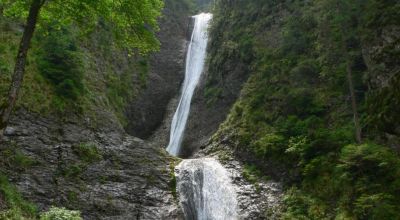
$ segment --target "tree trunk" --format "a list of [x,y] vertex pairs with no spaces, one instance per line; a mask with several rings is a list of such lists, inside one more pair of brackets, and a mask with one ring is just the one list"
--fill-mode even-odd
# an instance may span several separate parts
[[352,71],[351,67],[351,63],[348,59],[347,61],[347,65],[346,69],[349,88],[351,99],[353,115],[354,124],[355,128],[355,135],[357,143],[360,144],[362,143],[362,139],[361,128],[359,120],[357,104],[357,100],[356,100],[353,82]]
[[15,105],[20,90],[22,85],[25,69],[27,54],[35,29],[40,10],[44,2],[43,0],[33,0],[30,7],[28,16],[26,24],[21,41],[19,47],[11,83],[8,94],[8,99],[6,103],[1,107],[0,112],[0,136],[7,125],[12,111]]

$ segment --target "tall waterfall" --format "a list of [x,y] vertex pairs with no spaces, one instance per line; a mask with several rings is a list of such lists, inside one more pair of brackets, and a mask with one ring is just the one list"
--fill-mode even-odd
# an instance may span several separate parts
[[[237,204],[235,188],[232,184],[228,173],[221,164],[214,159],[207,158],[197,159],[184,160],[178,165],[176,170],[177,182],[177,190],[179,193],[180,200],[186,220],[233,220],[237,219]],[[180,101],[172,121],[170,135],[170,141],[167,150],[170,154],[177,156],[180,152],[180,147],[190,110],[190,105],[194,91],[200,79],[204,66],[208,36],[207,30],[209,22],[212,18],[211,14],[202,13],[198,15],[194,16],[194,28],[187,54],[185,78],[182,89]]]
[[237,202],[235,189],[225,168],[218,162],[214,159],[210,158],[199,159],[183,160],[177,167],[177,189],[180,196],[180,200],[186,220],[233,220],[238,219],[237,214]]
[[188,50],[186,60],[185,78],[182,89],[180,101],[172,121],[170,135],[170,141],[167,150],[170,154],[177,156],[180,150],[180,146],[182,141],[184,132],[189,114],[192,97],[195,89],[199,81],[200,76],[203,71],[206,53],[206,49],[208,40],[208,35],[207,31],[209,22],[213,16],[207,12],[194,16],[195,22],[190,44]]

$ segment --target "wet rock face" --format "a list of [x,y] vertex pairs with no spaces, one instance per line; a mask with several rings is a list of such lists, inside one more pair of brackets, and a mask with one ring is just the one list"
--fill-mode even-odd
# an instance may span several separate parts
[[245,175],[245,163],[243,158],[238,157],[234,153],[231,146],[227,143],[213,142],[208,144],[205,148],[196,153],[193,157],[200,158],[205,157],[214,158],[221,163],[229,177],[230,180],[235,189],[237,202],[238,200],[237,209],[238,219],[246,219],[250,220],[257,219],[269,219],[273,220],[277,219],[281,219],[283,192],[282,183],[270,178],[267,179],[258,177],[254,177],[250,180],[248,176],[250,174]]
[[[160,148],[146,143],[140,139],[126,135],[117,124],[109,124],[109,127],[99,128],[91,128],[90,124],[81,119],[77,118],[62,122],[51,118],[46,118],[20,111],[17,118],[13,118],[10,126],[7,130],[4,142],[0,144],[0,157],[7,160],[0,161],[0,165],[25,198],[37,204],[40,210],[45,210],[52,206],[61,206],[81,211],[85,219],[180,219],[181,213],[170,189],[171,171],[169,165],[173,160]],[[3,157],[4,153],[10,149],[18,152],[28,163],[20,164],[9,158]],[[90,153],[84,150],[84,146],[97,148],[97,153]]]
[[231,220],[238,219],[237,210],[237,204],[238,204],[235,187],[231,182],[230,175],[218,161],[212,158],[204,158],[200,159],[183,160],[177,167],[176,171],[177,177],[177,188],[180,195],[180,200],[186,220],[223,220],[227,219]]
[[184,211],[185,219],[193,220],[198,219],[199,213],[198,214],[199,203],[201,203],[203,199],[202,195],[203,183],[203,170],[200,162],[194,162],[192,169],[188,169],[181,166],[178,167],[177,172],[177,190],[180,195],[180,201],[182,208]]
[[280,212],[283,192],[281,183],[271,180],[267,181],[259,179],[255,184],[248,181],[243,175],[244,166],[241,162],[234,160],[225,163],[224,166],[228,171],[231,175],[233,182],[237,187],[238,212],[240,216],[240,219],[246,219],[250,220],[259,219],[280,219]]
[[[273,181],[260,180],[255,183],[250,183],[243,175],[243,171],[244,167],[242,163],[232,158],[220,164],[217,159],[211,158],[205,158],[201,159],[196,159],[184,160],[176,167],[177,185],[177,190],[180,196],[180,202],[184,213],[185,219],[194,220],[214,220],[227,219],[231,220],[238,219],[246,219],[250,220],[259,219],[279,219],[282,196],[282,187],[280,183]],[[212,155],[217,158],[217,155]]]

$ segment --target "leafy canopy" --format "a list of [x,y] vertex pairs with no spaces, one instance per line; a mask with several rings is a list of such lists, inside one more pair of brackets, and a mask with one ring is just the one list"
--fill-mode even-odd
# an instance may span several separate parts
[[[78,25],[85,34],[91,33],[95,27],[104,23],[108,23],[115,38],[115,44],[122,47],[130,49],[136,49],[141,53],[147,53],[159,49],[159,43],[153,33],[158,30],[157,18],[161,15],[161,11],[163,7],[163,1],[159,0],[70,0],[66,1],[60,0],[42,0],[43,4],[38,25],[42,25],[51,22],[57,21],[61,26],[68,25],[73,23]],[[27,17],[30,4],[33,0],[0,0],[0,8],[6,16],[23,18]]]

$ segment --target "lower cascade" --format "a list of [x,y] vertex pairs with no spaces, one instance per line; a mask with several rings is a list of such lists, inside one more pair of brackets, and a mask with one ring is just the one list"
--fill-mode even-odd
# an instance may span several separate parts
[[219,162],[212,158],[204,158],[200,159],[192,159],[184,160],[176,167],[177,187],[180,196],[180,200],[186,220],[233,220],[237,219],[237,200],[235,188],[232,183],[226,170]]

